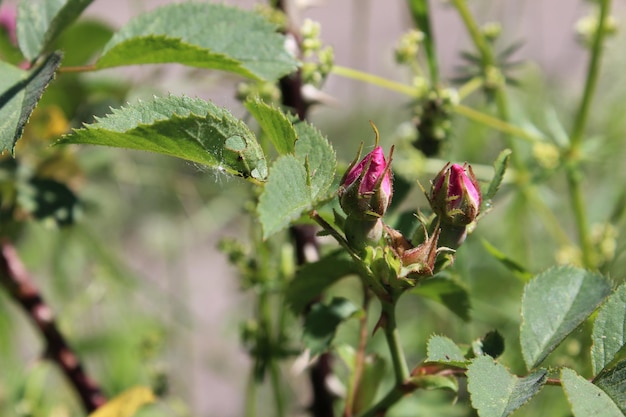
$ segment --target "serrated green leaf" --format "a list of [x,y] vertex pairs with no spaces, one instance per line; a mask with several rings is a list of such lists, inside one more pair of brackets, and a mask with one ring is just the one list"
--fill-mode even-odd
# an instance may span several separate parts
[[417,294],[443,304],[459,317],[465,321],[469,321],[470,302],[468,290],[460,283],[451,279],[440,277],[427,280],[422,282],[416,287],[410,290],[412,293]]
[[311,191],[314,200],[318,201],[331,197],[328,193],[329,189],[333,182],[336,168],[336,155],[334,150],[326,138],[322,135],[320,131],[307,122],[301,121],[294,125],[296,133],[298,139],[295,146],[295,154],[303,163],[307,162],[310,177]]
[[286,290],[285,300],[295,314],[299,314],[328,287],[347,275],[356,273],[357,269],[352,259],[342,250],[330,254],[322,258],[316,262],[304,264],[296,273],[295,277],[289,284]]
[[218,69],[236,73],[246,77],[262,79],[273,81],[296,69],[296,60],[284,49],[284,35],[276,33],[276,27],[255,13],[219,4],[193,3],[167,5],[141,15],[122,28],[105,47],[101,57],[96,64],[99,69],[123,65],[162,63],[177,63],[197,67]]
[[149,151],[177,157],[209,166],[230,174],[263,181],[267,178],[267,167],[264,154],[254,136],[247,126],[227,111],[201,99],[184,97],[169,96],[156,98],[147,102],[140,102],[118,109],[113,109],[112,113],[62,138],[58,143],[65,144],[70,143],[91,144]]
[[613,401],[604,391],[582,377],[578,375],[572,369],[564,368],[561,372],[561,381],[575,417],[588,417],[592,416],[613,417],[623,417],[623,415]]
[[259,124],[261,128],[275,147],[279,154],[283,154],[294,153],[296,138],[296,133],[291,122],[284,113],[275,107],[268,104],[258,99],[246,100],[245,106]]
[[594,382],[594,384],[603,390],[612,400],[619,409],[626,415],[626,360],[622,360],[613,368],[605,372],[602,372]]
[[290,222],[298,218],[304,212],[311,209],[317,204],[330,197],[329,189],[333,182],[336,164],[335,152],[328,142],[317,129],[305,122],[299,122],[294,127],[298,138],[295,147],[295,156],[289,155],[284,155],[278,158],[271,167],[269,178],[264,190],[259,200],[257,210],[263,229],[263,236],[266,238],[288,226]]
[[570,266],[552,268],[536,276],[525,286],[522,301],[522,319],[520,335],[523,356],[527,366],[530,370],[540,363],[577,327],[591,315],[594,311],[611,292],[611,285],[602,275]]
[[55,72],[61,63],[62,53],[56,52],[49,55],[42,64],[28,72],[19,69],[10,65],[0,62],[0,71],[3,75],[0,79],[0,131],[0,152],[7,150],[14,154],[15,143],[21,138],[24,127],[49,83],[54,78]]
[[446,337],[437,335],[432,335],[428,341],[427,346],[427,355],[426,362],[434,362],[453,365],[454,366],[465,367],[470,362],[466,359],[462,350],[450,339]]
[[611,295],[600,309],[594,324],[592,336],[593,344],[591,351],[594,375],[598,374],[605,367],[612,362],[616,354],[626,346],[626,284],[623,284]]
[[498,156],[494,162],[494,175],[486,193],[483,196],[483,202],[486,203],[494,197],[498,190],[501,184],[505,174],[512,151],[508,149],[504,149]]
[[468,385],[472,406],[477,410],[480,417],[506,417],[523,405],[542,389],[546,381],[547,375],[547,370],[539,370],[524,378],[519,378],[509,373],[507,369],[488,356],[479,356],[472,363],[467,370]]
[[328,349],[335,335],[336,330],[340,323],[351,317],[360,310],[355,305],[345,298],[336,297],[331,300],[329,305],[318,303],[314,305],[305,320],[304,326],[303,341],[306,347],[311,350],[311,355],[316,355],[321,353]]
[[312,208],[312,199],[310,187],[307,183],[307,172],[303,164],[296,157],[289,155],[283,155],[276,160],[270,170],[268,181],[259,199],[259,203],[257,207],[259,218],[263,228],[263,236],[266,238],[288,226],[290,222],[300,217],[301,213]]
[[16,30],[19,46],[25,57],[31,61],[48,50],[51,45],[60,33],[74,21],[93,0],[22,0],[19,4]]

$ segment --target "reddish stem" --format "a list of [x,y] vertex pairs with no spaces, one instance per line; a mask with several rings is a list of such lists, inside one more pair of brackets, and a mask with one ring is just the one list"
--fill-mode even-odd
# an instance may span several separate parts
[[0,283],[7,291],[14,301],[20,305],[35,325],[41,334],[45,342],[45,348],[44,357],[54,361],[61,369],[78,394],[86,411],[91,412],[104,404],[106,400],[99,387],[85,372],[78,357],[69,346],[64,337],[60,332],[54,320],[53,312],[43,299],[38,289],[29,275],[12,244],[5,240],[0,245]]

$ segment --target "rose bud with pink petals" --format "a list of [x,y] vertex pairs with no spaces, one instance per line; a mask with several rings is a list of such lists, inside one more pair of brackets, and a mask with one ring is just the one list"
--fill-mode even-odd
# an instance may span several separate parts
[[385,157],[382,147],[377,146],[357,164],[358,156],[349,168],[343,178],[338,192],[341,206],[348,216],[364,220],[370,220],[382,217],[390,204],[393,192],[392,183],[392,175],[390,167],[391,159],[391,152],[388,161]]
[[456,164],[451,165],[448,163],[439,173],[434,180],[428,197],[433,210],[441,220],[442,224],[447,224],[458,227],[465,226],[473,222],[479,214],[482,198],[478,183],[470,165],[464,164],[463,166]]

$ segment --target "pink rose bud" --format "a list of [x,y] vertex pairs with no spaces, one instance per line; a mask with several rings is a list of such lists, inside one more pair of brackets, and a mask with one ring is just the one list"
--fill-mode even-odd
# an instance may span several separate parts
[[439,173],[432,183],[429,198],[430,203],[433,210],[439,217],[442,223],[457,226],[464,226],[473,222],[479,213],[482,200],[480,189],[474,174],[470,166],[466,164],[462,166],[457,164],[450,165],[449,162]]
[[339,189],[340,204],[347,215],[365,220],[378,218],[384,215],[391,201],[393,192],[392,183],[392,174],[390,169],[391,153],[387,162],[381,146],[376,146],[374,150],[369,153],[357,164],[353,163],[344,176]]

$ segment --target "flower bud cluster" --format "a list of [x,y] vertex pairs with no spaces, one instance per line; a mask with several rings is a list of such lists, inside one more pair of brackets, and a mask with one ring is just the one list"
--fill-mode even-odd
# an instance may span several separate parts
[[407,32],[401,37],[395,50],[395,59],[398,64],[409,64],[416,60],[420,43],[422,43],[425,37],[424,33],[418,30],[412,29]]
[[[362,257],[378,275],[384,288],[406,289],[425,277],[431,276],[453,261],[454,250],[460,245],[480,213],[482,197],[478,183],[470,165],[447,164],[434,179],[427,197],[435,215],[429,219],[419,218],[423,231],[413,237],[414,243],[400,232],[384,224],[382,220],[390,205],[393,193],[393,179],[391,168],[393,148],[387,158],[378,141],[378,132],[372,124],[376,133],[376,147],[361,159],[361,150],[342,178],[338,193],[340,204],[347,217],[343,220],[343,228],[348,245]],[[442,260],[437,258],[442,252],[448,252]]]
[[[578,40],[583,45],[587,47],[591,47],[593,40],[598,28],[598,17],[595,15],[589,15],[578,20],[575,27]],[[616,34],[618,30],[618,22],[616,18],[608,15],[604,22],[604,27],[605,35],[611,36]]]
[[276,103],[280,101],[281,96],[281,92],[277,85],[274,83],[262,81],[248,81],[237,84],[236,99],[243,102],[250,98],[259,98],[263,101],[269,103]]
[[485,24],[481,27],[481,31],[485,37],[489,42],[493,42],[498,39],[502,32],[502,25],[498,22],[490,22]]
[[430,91],[423,99],[419,100],[414,109],[414,116],[413,121],[416,127],[417,133],[417,139],[413,143],[414,147],[422,152],[426,156],[434,156],[438,154],[442,146],[450,136],[451,128],[452,125],[451,120],[454,105],[458,103],[458,96],[455,90],[444,89]]
[[300,29],[301,40],[300,45],[302,56],[307,59],[301,65],[302,83],[310,85],[318,88],[322,85],[332,69],[334,62],[334,51],[331,46],[324,47],[320,38],[321,28],[319,23],[306,18]]

